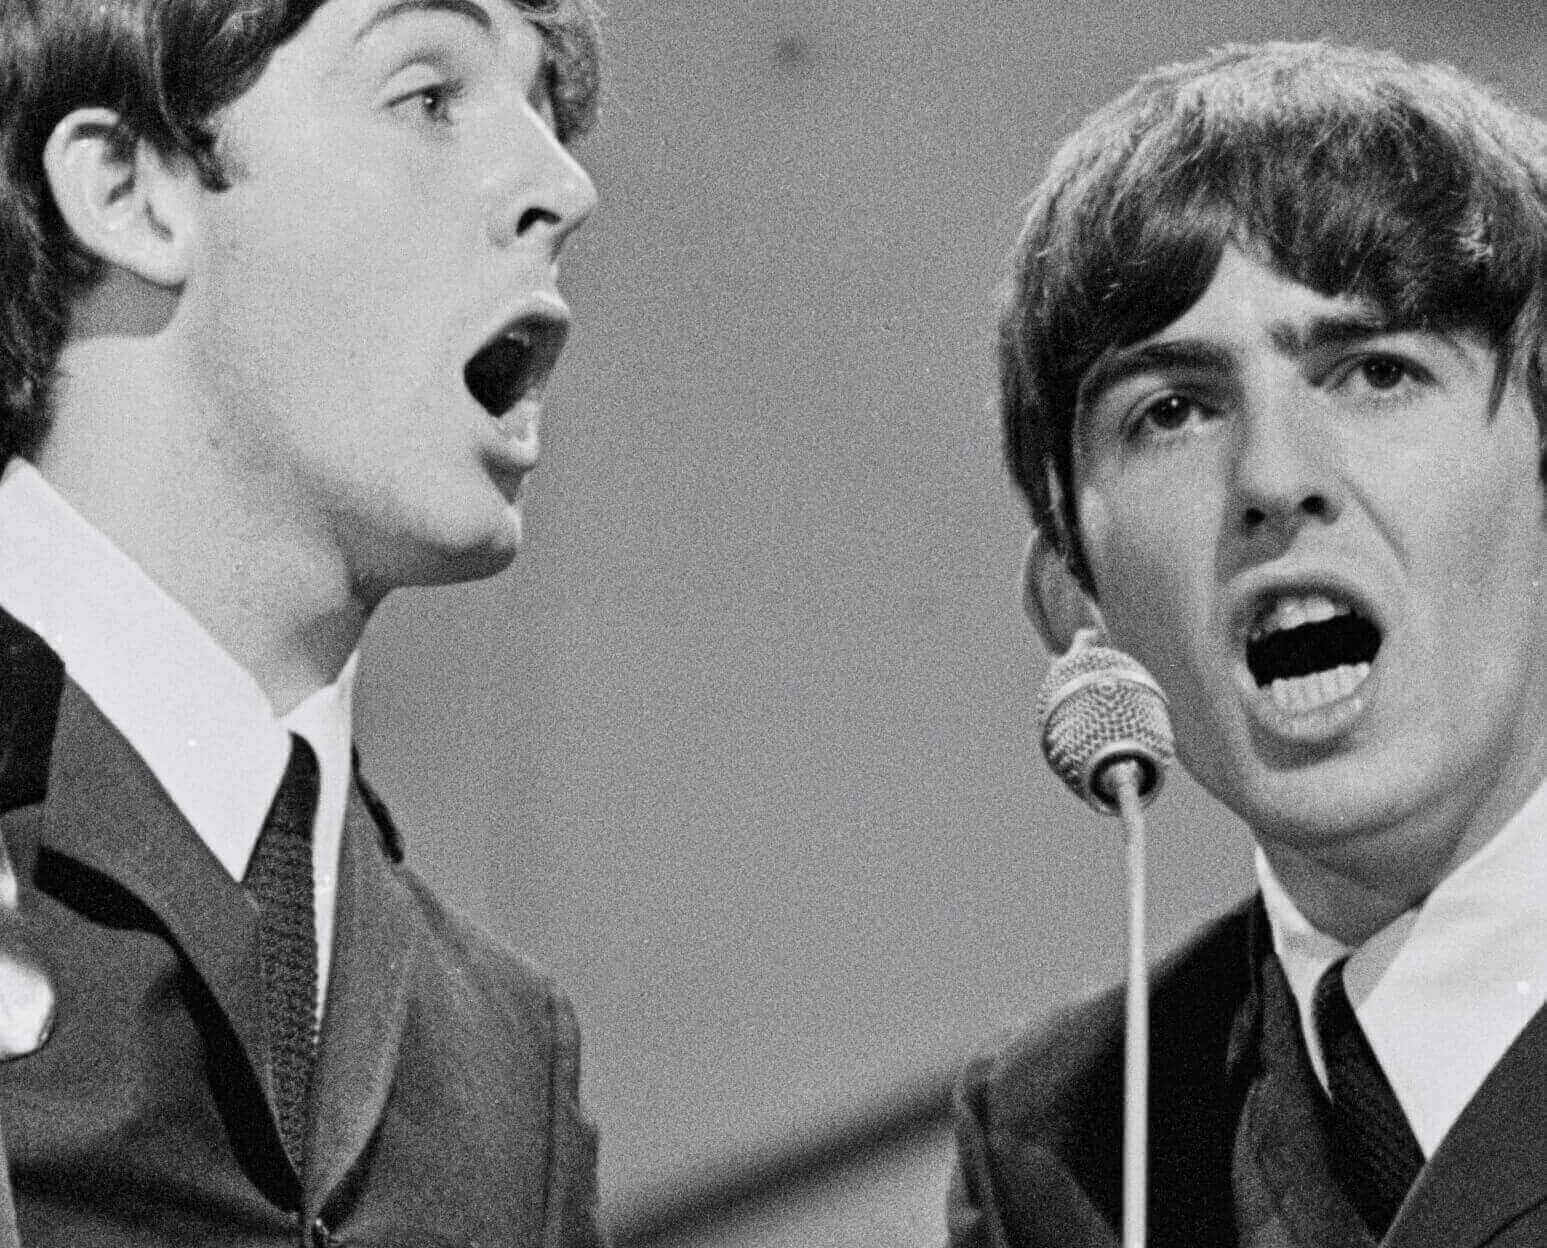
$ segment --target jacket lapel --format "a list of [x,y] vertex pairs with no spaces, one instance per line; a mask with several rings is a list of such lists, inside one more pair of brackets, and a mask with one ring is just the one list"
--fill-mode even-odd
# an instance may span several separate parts
[[241,886],[230,878],[162,789],[140,757],[79,688],[67,679],[62,691],[48,789],[41,816],[41,846],[58,853],[127,888],[162,921],[223,1012],[255,1071],[266,1072],[266,1046],[261,1010],[261,970],[256,913]]
[[1374,1248],[1375,1242],[1333,1180],[1322,1119],[1321,1091],[1304,1046],[1291,989],[1270,943],[1267,920],[1259,899],[1253,913],[1254,989],[1233,1041],[1234,1061],[1253,1064],[1256,1075],[1246,1096],[1237,1131],[1233,1169],[1234,1201],[1241,1245],[1255,1248]]
[[307,1189],[323,1201],[348,1176],[371,1139],[390,1091],[406,1018],[408,990],[418,955],[399,883],[391,871],[387,853],[396,851],[395,831],[389,825],[379,826],[357,785],[352,785],[346,810],[337,898],[336,939],[313,1092]]
[[64,674],[58,657],[38,638],[0,610],[0,780],[0,809],[37,804],[42,850],[61,855],[128,889],[163,922],[227,1017],[258,1071],[267,1067],[261,1008],[257,915],[243,889],[220,866],[136,752],[83,691]]
[[211,1086],[232,1144],[252,1178],[278,1203],[289,1208],[300,1204],[300,1180],[285,1151],[275,1112],[262,1008],[263,993],[257,914],[245,891],[221,867],[133,749],[78,687],[66,678],[61,694],[48,786],[40,814],[37,872],[40,880],[63,859],[83,889],[101,888],[94,876],[128,892],[160,922],[206,992],[210,1005],[190,1007],[213,1024],[206,1033],[214,1063],[227,1074]]
[[1547,1201],[1547,1082],[1541,1074],[1547,1067],[1547,1011],[1538,1012],[1488,1077],[1420,1174],[1385,1241],[1389,1248],[1433,1248],[1464,1248],[1484,1243],[1524,1212]]
[[[225,1099],[237,1148],[262,1151],[250,1158],[255,1176],[285,1204],[299,1203],[300,1185],[285,1156],[275,1115],[262,1010],[262,976],[257,913],[244,889],[220,866],[132,747],[62,670],[57,657],[39,639],[0,610],[0,809],[39,804],[39,852],[30,869],[41,870],[51,855],[126,890],[155,915],[188,961],[226,1025],[214,1042],[234,1048],[246,1069],[237,1081],[257,1094],[236,1091]],[[374,796],[352,785],[346,812],[337,900],[336,945],[314,1083],[307,1189],[325,1196],[345,1180],[366,1149],[387,1101],[407,1013],[407,993],[417,954],[401,888],[387,860],[402,856],[396,832]]]
[[37,840],[18,847],[26,857],[16,865],[38,884],[87,904],[106,887],[128,894],[153,917],[188,964],[205,998],[189,1004],[205,1025],[213,1060],[226,1075],[212,1087],[233,1144],[256,1181],[282,1203],[298,1203],[299,1180],[287,1162],[273,1110],[264,1027],[257,915],[244,890],[220,866],[135,751],[82,690],[67,677],[57,656],[34,634],[0,610],[0,810],[36,807]]

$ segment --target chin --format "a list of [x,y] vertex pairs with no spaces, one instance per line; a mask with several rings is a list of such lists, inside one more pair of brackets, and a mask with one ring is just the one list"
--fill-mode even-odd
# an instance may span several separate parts
[[1438,798],[1421,770],[1396,761],[1353,754],[1291,769],[1263,771],[1239,785],[1226,803],[1259,835],[1312,852],[1361,839],[1374,838],[1403,826],[1418,828],[1439,812]]
[[435,534],[400,535],[380,557],[372,561],[374,572],[362,579],[387,591],[397,588],[443,585],[481,580],[500,574],[513,563],[524,541],[519,512],[512,510],[495,523],[479,526],[471,531],[443,532]]
[[449,584],[481,580],[497,575],[510,567],[519,552],[521,541],[518,533],[514,538],[458,548],[446,552],[432,567],[429,575],[418,583],[424,584]]

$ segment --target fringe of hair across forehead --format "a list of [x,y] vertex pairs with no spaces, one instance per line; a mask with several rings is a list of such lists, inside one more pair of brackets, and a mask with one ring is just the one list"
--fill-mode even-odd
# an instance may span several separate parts
[[1535,331],[1527,348],[1536,392],[1540,390],[1538,309],[1547,272],[1547,128],[1443,66],[1410,66],[1395,56],[1323,44],[1227,47],[1206,61],[1157,70],[1089,119],[1061,149],[1032,201],[1006,292],[1000,334],[1000,372],[1007,461],[1041,526],[1089,588],[1089,574],[1077,538],[1072,471],[1072,433],[1079,382],[1102,352],[1146,338],[1176,319],[1203,295],[1226,245],[1235,245],[1320,294],[1354,298],[1378,309],[1394,328],[1467,329],[1481,334],[1508,364],[1523,328]]

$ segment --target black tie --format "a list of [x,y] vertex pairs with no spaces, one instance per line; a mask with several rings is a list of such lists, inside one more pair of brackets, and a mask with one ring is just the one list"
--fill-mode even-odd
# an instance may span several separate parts
[[312,829],[319,793],[318,765],[315,753],[305,740],[292,733],[289,762],[253,852],[244,882],[259,907],[265,1015],[273,1083],[285,1145],[298,1165],[302,1161],[310,1080],[315,1047],[317,968],[312,861]]
[[1423,1164],[1423,1155],[1405,1115],[1358,1022],[1343,983],[1344,958],[1328,969],[1318,982],[1313,999],[1315,1022],[1327,1070],[1331,1102],[1329,1122],[1334,1174],[1374,1236],[1382,1238]]

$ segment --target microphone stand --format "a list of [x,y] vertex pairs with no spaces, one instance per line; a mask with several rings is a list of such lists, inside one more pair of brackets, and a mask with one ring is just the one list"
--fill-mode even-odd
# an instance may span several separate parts
[[1122,1207],[1123,1211],[1122,1248],[1144,1248],[1146,1225],[1147,1177],[1146,1170],[1148,1079],[1148,980],[1145,954],[1146,866],[1145,829],[1139,792],[1140,770],[1136,762],[1124,760],[1111,765],[1105,776],[1116,794],[1118,810],[1125,829],[1127,877],[1127,963],[1125,1035],[1124,1114]]
[[1163,690],[1133,657],[1096,643],[1095,633],[1082,629],[1066,654],[1053,662],[1042,685],[1039,702],[1043,754],[1050,767],[1077,796],[1100,813],[1121,815],[1127,852],[1128,946],[1125,1033],[1122,1248],[1144,1248],[1147,1207],[1147,1141],[1149,1044],[1148,977],[1145,956],[1145,833],[1141,809],[1158,789],[1176,752]]

